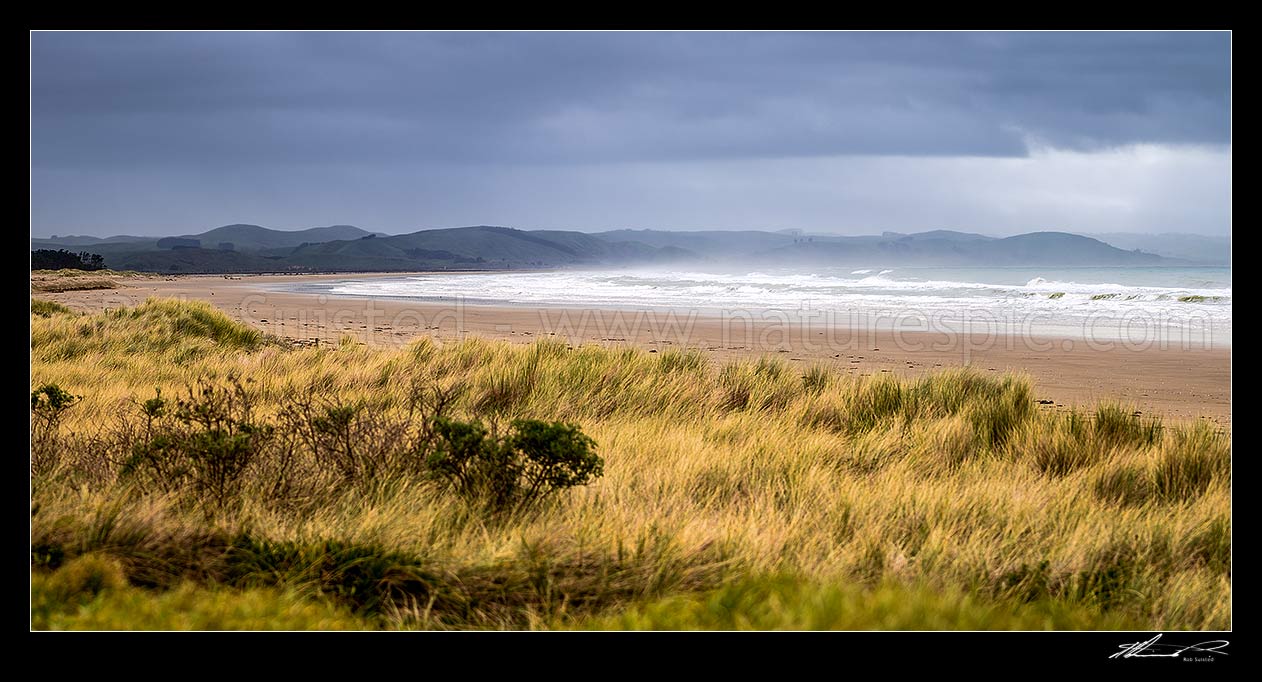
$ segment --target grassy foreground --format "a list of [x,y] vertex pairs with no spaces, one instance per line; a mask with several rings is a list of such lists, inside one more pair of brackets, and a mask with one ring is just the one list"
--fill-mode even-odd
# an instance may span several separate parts
[[[201,304],[154,299],[136,308],[80,317],[55,306],[33,305],[31,391],[53,384],[78,397],[51,422],[32,412],[32,626],[37,628],[268,629],[412,628],[917,629],[1217,629],[1230,627],[1230,437],[1205,425],[1166,426],[1113,404],[1069,415],[1036,410],[1027,378],[951,370],[917,379],[848,377],[823,366],[801,372],[770,358],[715,367],[702,354],[474,340],[440,345],[423,338],[403,350],[366,348],[349,340],[337,348],[290,348]],[[417,392],[449,399],[448,413],[499,425],[519,416],[576,423],[597,445],[605,474],[590,485],[565,490],[534,507],[498,515],[438,487],[408,455],[425,422],[417,419]],[[189,387],[235,386],[261,432],[251,426],[237,439],[243,470],[227,486],[192,488],[188,472],[137,468],[138,457],[161,445],[146,399],[190,395]],[[337,443],[303,435],[302,406],[345,416]]]

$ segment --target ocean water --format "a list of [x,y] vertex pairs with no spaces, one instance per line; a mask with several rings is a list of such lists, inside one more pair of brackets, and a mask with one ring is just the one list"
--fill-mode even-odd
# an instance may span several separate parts
[[1055,268],[1005,267],[846,268],[805,270],[777,269],[710,271],[689,269],[579,270],[416,275],[303,284],[301,288],[338,296],[366,296],[484,304],[516,304],[618,308],[651,308],[714,315],[748,315],[859,327],[897,327],[908,330],[992,332],[1036,336],[1123,340],[1136,344],[1155,342],[1202,346],[1231,346],[1231,273],[1229,267]]

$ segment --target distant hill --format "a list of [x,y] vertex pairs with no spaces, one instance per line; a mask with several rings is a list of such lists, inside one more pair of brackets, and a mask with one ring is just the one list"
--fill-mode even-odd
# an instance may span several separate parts
[[1038,232],[1003,238],[940,231],[910,235],[894,235],[878,240],[859,238],[840,238],[798,242],[764,254],[764,258],[781,265],[800,263],[816,265],[829,264],[878,266],[887,265],[963,266],[978,265],[1075,265],[1085,266],[1158,264],[1164,259],[1153,254],[1122,250],[1094,239],[1061,232]]
[[882,233],[882,237],[891,239],[921,241],[936,240],[956,242],[964,242],[988,240],[992,240],[997,238],[985,235],[940,229],[920,233],[908,234],[889,232]]
[[1061,232],[1037,232],[1005,238],[948,230],[937,230],[910,234],[887,232],[880,235],[850,236],[751,231],[707,231],[679,232],[648,230],[619,230],[596,234],[602,237],[632,238],[659,247],[676,246],[719,260],[732,260],[744,263],[773,263],[780,266],[803,265],[954,265],[1137,265],[1158,263],[1164,259],[1154,254],[1123,250],[1095,239]]
[[1060,232],[1039,232],[1004,238],[947,230],[907,234],[893,232],[862,236],[814,235],[796,231],[702,231],[618,230],[595,233],[558,230],[526,230],[488,225],[423,230],[403,235],[383,235],[345,224],[285,232],[256,225],[240,224],[219,227],[202,233],[159,238],[123,236],[84,242],[96,238],[32,239],[32,248],[85,250],[102,255],[108,268],[165,272],[265,272],[467,270],[716,263],[789,266],[852,265],[1141,265],[1165,262],[1160,255],[1124,249],[1087,237]]
[[435,269],[498,269],[608,264],[615,265],[662,263],[699,258],[698,254],[675,246],[657,247],[639,242],[604,238],[582,232],[547,230],[528,231],[499,226],[479,226],[427,230],[392,236],[343,225],[292,231],[274,230],[256,225],[234,224],[199,233],[159,238],[145,237],[118,237],[82,243],[82,238],[32,239],[32,248],[80,248],[101,254],[111,268],[166,272],[395,271]]
[[254,251],[277,248],[296,247],[302,244],[357,239],[373,234],[356,226],[342,225],[318,227],[294,231],[274,230],[256,225],[242,224],[235,224],[220,227],[195,235],[181,235],[185,238],[199,239],[203,248],[216,248],[219,243],[232,243],[237,251]]
[[1179,233],[1144,234],[1130,233],[1102,233],[1086,235],[1123,249],[1139,249],[1165,257],[1181,259],[1200,264],[1211,265],[1229,265],[1231,253],[1231,236],[1215,236]]
[[[249,252],[277,249],[291,249],[302,244],[358,238],[374,234],[354,226],[340,225],[292,231],[275,230],[255,225],[236,224],[219,227],[199,234],[175,235],[161,238],[120,235],[106,238],[71,236],[43,239],[32,239],[32,248],[65,248],[77,246],[91,247],[93,251],[106,256],[169,249],[175,246],[213,250],[231,250]],[[232,248],[220,248],[227,244]]]
[[104,238],[91,236],[82,236],[68,235],[59,237],[55,235],[49,238],[32,238],[32,244],[39,245],[55,244],[63,246],[81,246],[120,242],[124,243],[148,241],[152,242],[153,238],[125,235],[121,235]]
[[1093,266],[1098,265],[1143,265],[1160,263],[1163,259],[1157,255],[1136,250],[1124,250],[1092,238],[1061,232],[1036,232],[988,241],[979,246],[980,252],[993,259],[992,263],[1017,265],[1036,264]]
[[470,227],[425,230],[403,235],[306,245],[294,250],[287,260],[295,263],[316,266],[332,257],[362,260],[375,259],[392,262],[399,267],[431,267],[438,265],[466,268],[554,267],[563,265],[649,263],[695,257],[692,253],[679,249],[663,249],[636,242],[606,240],[586,233],[567,231],[527,231],[495,226],[474,226]]
[[214,249],[181,248],[168,250],[151,250],[107,256],[105,260],[107,267],[116,270],[131,270],[145,272],[176,273],[224,273],[247,272],[269,272],[301,269],[287,267],[277,261],[264,258],[256,254]]
[[744,256],[792,244],[800,237],[788,232],[775,232],[740,230],[683,231],[643,230],[624,229],[594,233],[594,236],[604,240],[637,242],[658,248],[673,247],[716,258],[731,256]]

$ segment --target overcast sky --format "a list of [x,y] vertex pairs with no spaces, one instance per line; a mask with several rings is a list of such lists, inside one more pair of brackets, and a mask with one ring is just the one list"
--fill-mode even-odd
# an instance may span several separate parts
[[1050,229],[1080,232],[1230,232],[1230,35],[1226,33],[592,33],[35,33],[31,34],[31,234],[187,234],[230,223],[254,223],[285,230],[342,223],[390,233],[477,224],[593,231],[625,227],[672,229],[804,229],[818,232],[863,233],[949,228],[1001,234]]

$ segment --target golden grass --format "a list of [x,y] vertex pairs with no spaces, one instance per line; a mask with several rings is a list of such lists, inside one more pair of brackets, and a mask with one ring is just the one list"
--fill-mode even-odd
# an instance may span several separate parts
[[[546,340],[526,347],[474,338],[442,345],[423,337],[406,348],[287,348],[229,320],[208,305],[153,300],[137,308],[103,315],[32,317],[32,389],[50,381],[82,397],[60,425],[67,455],[39,471],[33,481],[33,552],[104,553],[122,557],[134,585],[177,585],[183,580],[221,581],[227,548],[210,555],[195,548],[227,546],[242,534],[301,547],[331,540],[412,558],[433,601],[400,597],[380,613],[387,627],[649,627],[654,600],[727,589],[762,576],[786,576],[829,592],[792,598],[825,605],[826,615],[751,615],[754,625],[849,627],[917,627],[915,613],[886,618],[878,608],[894,589],[921,596],[938,591],[955,596],[926,604],[921,627],[973,627],[993,612],[997,627],[1028,627],[1022,604],[1072,616],[1036,621],[1056,627],[1230,628],[1230,436],[1202,426],[1185,428],[1129,421],[1111,405],[1090,416],[1035,411],[1028,378],[951,370],[913,380],[887,376],[860,379],[819,365],[803,374],[771,358],[713,368],[699,353],[567,346]],[[386,413],[401,410],[410,386],[461,387],[457,413],[506,419],[517,416],[575,422],[596,441],[607,472],[596,484],[567,492],[536,513],[495,521],[409,477],[388,477],[351,488],[313,487],[302,504],[279,505],[261,487],[249,488],[231,508],[210,515],[170,497],[140,495],[117,479],[122,453],[110,453],[109,434],[157,388],[172,396],[200,378],[245,380],[264,414],[313,385],[347,402],[363,401]],[[841,604],[873,615],[829,616]],[[164,576],[149,575],[157,566],[180,566]]]
[[148,273],[131,271],[61,269],[59,270],[35,270],[31,272],[31,289],[35,292],[52,293],[81,290],[112,289],[119,287],[119,280],[149,276]]
[[31,279],[31,290],[35,292],[50,293],[84,290],[111,289],[118,288],[118,284],[112,279],[105,277],[69,277],[65,278],[41,280]]

